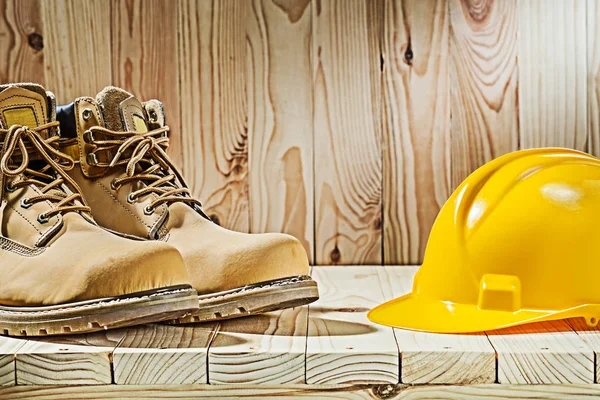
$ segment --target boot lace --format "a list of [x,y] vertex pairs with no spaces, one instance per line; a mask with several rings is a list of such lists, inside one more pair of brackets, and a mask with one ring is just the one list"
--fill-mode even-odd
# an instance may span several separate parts
[[[56,149],[53,144],[59,140],[58,135],[45,140],[40,134],[42,131],[59,126],[59,122],[55,121],[32,128],[25,126],[14,125],[7,129],[0,129],[0,137],[4,137],[0,161],[0,195],[3,200],[4,190],[13,191],[19,188],[31,185],[38,187],[42,194],[23,199],[21,204],[26,208],[37,202],[48,201],[57,204],[53,208],[39,215],[37,220],[41,223],[47,222],[52,216],[69,212],[91,212],[84,199],[77,184],[64,172],[73,168],[74,162],[72,158]],[[25,144],[25,139],[31,144],[42,158],[45,165],[39,168],[30,168],[30,157]],[[15,180],[11,183],[5,184],[6,177],[18,176],[22,175],[21,179]],[[66,193],[62,187],[63,183],[69,184],[74,193]],[[20,162],[15,158],[17,148],[19,150]]]
[[[117,190],[123,185],[130,182],[143,181],[146,185],[129,193],[128,200],[132,202],[145,195],[152,193],[157,196],[144,210],[146,214],[152,214],[157,207],[163,204],[170,204],[176,202],[183,202],[195,206],[201,207],[201,203],[192,197],[192,194],[179,171],[173,164],[166,153],[169,143],[167,135],[170,127],[166,126],[152,130],[146,133],[113,131],[103,127],[97,126],[89,128],[86,134],[86,141],[97,146],[90,154],[95,155],[104,151],[111,153],[116,150],[112,159],[109,163],[94,163],[94,167],[111,168],[117,166],[125,166],[125,175],[116,178],[111,182],[112,189]],[[96,139],[97,133],[105,135],[105,140]]]

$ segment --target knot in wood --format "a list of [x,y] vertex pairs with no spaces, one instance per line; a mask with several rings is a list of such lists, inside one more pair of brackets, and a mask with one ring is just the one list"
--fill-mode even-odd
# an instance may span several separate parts
[[35,32],[34,32],[28,35],[28,43],[30,47],[37,51],[38,51],[42,50],[44,46],[43,42],[43,38],[39,33]]

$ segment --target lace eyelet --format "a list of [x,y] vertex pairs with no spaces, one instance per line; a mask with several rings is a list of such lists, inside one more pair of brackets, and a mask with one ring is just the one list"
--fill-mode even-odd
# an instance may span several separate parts
[[113,180],[110,182],[110,186],[112,190],[116,191],[121,187],[119,186],[115,183],[115,180]]
[[18,189],[11,184],[12,183],[7,183],[5,186],[5,191],[11,193],[16,191]]
[[87,108],[82,111],[82,116],[84,120],[84,121],[88,121],[92,116],[92,110],[88,108]]
[[27,209],[31,207],[32,205],[33,204],[28,201],[28,198],[23,198],[20,203],[20,206],[25,209]]
[[50,220],[43,214],[39,214],[37,220],[40,224],[44,224],[48,222]]
[[148,206],[144,207],[144,214],[147,215],[152,215],[154,213],[155,209]]
[[137,197],[133,196],[133,195],[131,192],[127,197],[127,202],[131,204],[135,203],[137,201]]

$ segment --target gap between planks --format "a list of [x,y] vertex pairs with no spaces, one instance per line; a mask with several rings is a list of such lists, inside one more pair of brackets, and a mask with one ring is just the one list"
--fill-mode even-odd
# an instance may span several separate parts
[[198,384],[206,383],[221,384],[386,384],[409,383],[474,384],[496,382],[507,384],[540,383],[544,384],[591,383],[596,381],[598,367],[596,361],[600,346],[600,329],[587,327],[582,319],[537,323],[491,332],[467,335],[443,335],[389,328],[370,323],[365,315],[375,305],[408,292],[418,267],[347,267],[313,267],[313,276],[320,284],[321,300],[310,305],[221,323],[172,326],[157,324],[78,336],[23,340],[0,337],[0,382],[4,385],[14,384],[33,385],[129,384],[133,385]]

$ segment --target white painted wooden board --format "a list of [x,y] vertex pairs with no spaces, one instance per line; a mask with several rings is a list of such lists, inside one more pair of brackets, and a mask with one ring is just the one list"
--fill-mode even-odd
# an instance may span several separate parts
[[392,328],[372,324],[365,316],[369,309],[382,302],[384,298],[380,280],[376,269],[364,267],[314,267],[312,276],[318,281],[321,298],[309,306],[309,324],[306,354],[306,380],[308,384],[385,383],[399,383],[399,355]]
[[0,386],[11,386],[15,384],[15,353],[28,341],[21,339],[0,336]]
[[305,379],[304,373],[307,320],[307,306],[300,307],[243,318],[230,320],[221,322],[217,334],[210,347],[208,359],[209,383],[214,384],[285,384],[304,383]]
[[124,331],[120,330],[113,331],[101,332],[85,335],[78,335],[41,339],[29,339],[16,353],[16,385],[88,385],[111,384],[111,370],[110,355],[124,335]]
[[[408,384],[467,384],[494,383],[496,376],[496,367],[495,352],[485,333],[461,334],[440,334],[399,329],[394,330],[401,356],[401,382]],[[411,291],[413,278],[419,267],[409,266],[405,267],[376,267],[387,299],[399,297]]]
[[216,323],[174,326],[161,324],[146,325],[127,329],[125,335],[113,353],[113,366],[114,380],[116,384],[154,385],[177,384],[197,384],[208,383],[207,376],[207,359],[208,347],[217,327]]
[[498,361],[498,382],[504,384],[561,384],[594,383],[594,354],[592,350],[576,332],[563,320],[522,325],[505,329],[487,332],[489,338],[497,353]]

